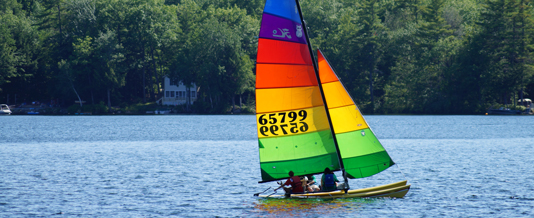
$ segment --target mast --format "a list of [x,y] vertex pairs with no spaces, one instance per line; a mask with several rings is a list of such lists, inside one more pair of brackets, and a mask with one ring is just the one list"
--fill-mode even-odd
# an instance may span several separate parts
[[347,177],[343,163],[338,144],[333,126],[330,115],[328,107],[324,93],[318,70],[317,62],[314,56],[306,25],[304,21],[300,5],[299,0],[295,0],[299,12],[299,16],[303,27],[305,36],[307,41],[308,48],[312,61],[312,62],[318,83],[318,87],[319,87],[322,98],[326,113],[328,121],[335,146],[338,158],[339,165],[343,175],[345,188],[344,189],[346,193],[348,189],[350,189]]

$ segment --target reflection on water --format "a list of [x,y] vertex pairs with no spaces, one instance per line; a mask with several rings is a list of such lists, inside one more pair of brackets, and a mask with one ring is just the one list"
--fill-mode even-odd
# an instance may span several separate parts
[[359,198],[348,198],[326,199],[299,199],[277,198],[262,198],[253,204],[254,206],[254,212],[258,213],[259,216],[273,217],[294,216],[296,215],[301,216],[308,216],[327,215],[331,216],[334,215],[349,214],[356,215],[363,205],[386,201],[382,198],[367,198],[363,199]]

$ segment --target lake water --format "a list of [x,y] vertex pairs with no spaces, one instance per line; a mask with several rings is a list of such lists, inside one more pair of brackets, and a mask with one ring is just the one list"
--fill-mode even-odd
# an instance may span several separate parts
[[534,170],[532,166],[534,151],[534,116],[366,116],[368,122],[397,165],[375,176],[350,181],[351,188],[364,188],[407,179],[413,187],[404,199],[349,199],[327,200],[259,199],[252,194],[276,186],[275,182],[258,184],[260,176],[255,116],[153,116],[0,116],[0,217],[240,217],[283,217],[288,216],[329,217],[534,217]]

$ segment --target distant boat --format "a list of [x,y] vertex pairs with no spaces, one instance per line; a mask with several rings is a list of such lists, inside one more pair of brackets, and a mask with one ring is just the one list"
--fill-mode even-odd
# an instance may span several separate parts
[[486,111],[486,115],[510,115],[527,114],[531,114],[531,110],[533,109],[534,105],[531,99],[525,98],[524,99],[520,99],[517,101],[517,105],[525,107],[525,111],[517,110],[513,110],[509,108],[503,107],[496,109],[491,108]]
[[524,106],[528,108],[531,108],[532,106],[532,100],[528,98],[524,98],[523,100],[519,99],[518,101],[518,105],[520,105]]
[[34,111],[33,110],[26,113],[29,115],[37,115],[40,113],[36,111]]
[[522,113],[527,114],[533,114],[534,112],[534,104],[533,104],[531,99],[525,98],[523,100],[519,99],[518,101],[518,105],[523,106],[526,108],[524,112]]
[[13,112],[9,109],[8,105],[4,104],[0,104],[0,115],[9,115]]
[[485,113],[488,115],[514,115],[521,114],[521,111],[519,110],[512,110],[508,108],[500,107],[502,108],[496,109],[490,109]]

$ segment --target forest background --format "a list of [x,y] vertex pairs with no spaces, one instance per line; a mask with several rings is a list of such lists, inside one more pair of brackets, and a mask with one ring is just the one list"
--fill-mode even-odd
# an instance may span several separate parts
[[[255,57],[264,0],[0,0],[0,103],[13,102],[16,95],[19,102],[30,101],[53,102],[64,107],[78,105],[73,102],[82,98],[89,105],[99,105],[109,109],[114,106],[124,109],[132,105],[152,104],[162,97],[163,81],[165,76],[185,84],[195,83],[199,87],[198,100],[187,110],[197,113],[227,113],[238,101],[243,103],[242,109],[254,112]],[[489,108],[515,103],[519,98],[534,97],[533,60],[534,13],[531,0],[301,0],[300,3],[314,49],[320,48],[336,71],[364,114],[482,114]]]

